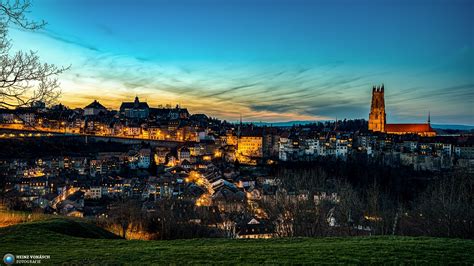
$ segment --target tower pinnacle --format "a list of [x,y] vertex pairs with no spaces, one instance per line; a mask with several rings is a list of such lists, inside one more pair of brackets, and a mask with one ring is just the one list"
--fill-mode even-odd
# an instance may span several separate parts
[[371,108],[369,116],[369,122],[368,129],[372,131],[379,132],[385,132],[386,116],[385,112],[384,93],[384,86],[383,84],[380,86],[373,86]]

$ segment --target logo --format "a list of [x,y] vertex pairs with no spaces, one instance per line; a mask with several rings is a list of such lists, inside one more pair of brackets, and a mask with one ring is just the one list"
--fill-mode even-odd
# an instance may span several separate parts
[[12,254],[5,254],[3,258],[3,262],[8,265],[12,265],[15,261],[15,256]]

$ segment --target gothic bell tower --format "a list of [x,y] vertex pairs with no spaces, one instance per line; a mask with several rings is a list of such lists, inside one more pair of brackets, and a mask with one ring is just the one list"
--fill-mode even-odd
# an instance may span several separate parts
[[374,86],[373,88],[372,95],[371,110],[369,115],[369,119],[368,128],[370,131],[379,132],[385,132],[386,116],[385,110],[384,95],[384,85],[380,86]]

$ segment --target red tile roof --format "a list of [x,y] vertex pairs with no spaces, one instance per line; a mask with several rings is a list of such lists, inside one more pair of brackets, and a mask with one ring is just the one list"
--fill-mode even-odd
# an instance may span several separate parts
[[430,125],[430,124],[425,123],[427,124],[386,124],[385,127],[385,131],[389,133],[403,132],[410,133],[432,132],[434,132]]

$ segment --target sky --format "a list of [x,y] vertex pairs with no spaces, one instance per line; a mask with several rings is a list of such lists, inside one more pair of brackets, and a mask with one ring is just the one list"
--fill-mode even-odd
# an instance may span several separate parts
[[201,113],[235,122],[242,115],[244,121],[281,121],[368,118],[372,86],[384,83],[387,122],[425,122],[430,111],[432,123],[445,124],[474,124],[474,1],[468,0],[306,0],[100,0],[33,0],[28,19],[48,21],[42,30],[33,32],[12,28],[9,33],[15,50],[36,50],[43,61],[71,68],[59,77],[62,90],[61,102],[71,107],[83,107],[97,98],[105,107],[117,109],[122,101],[132,101],[136,95],[151,106],[180,104],[192,113]]

